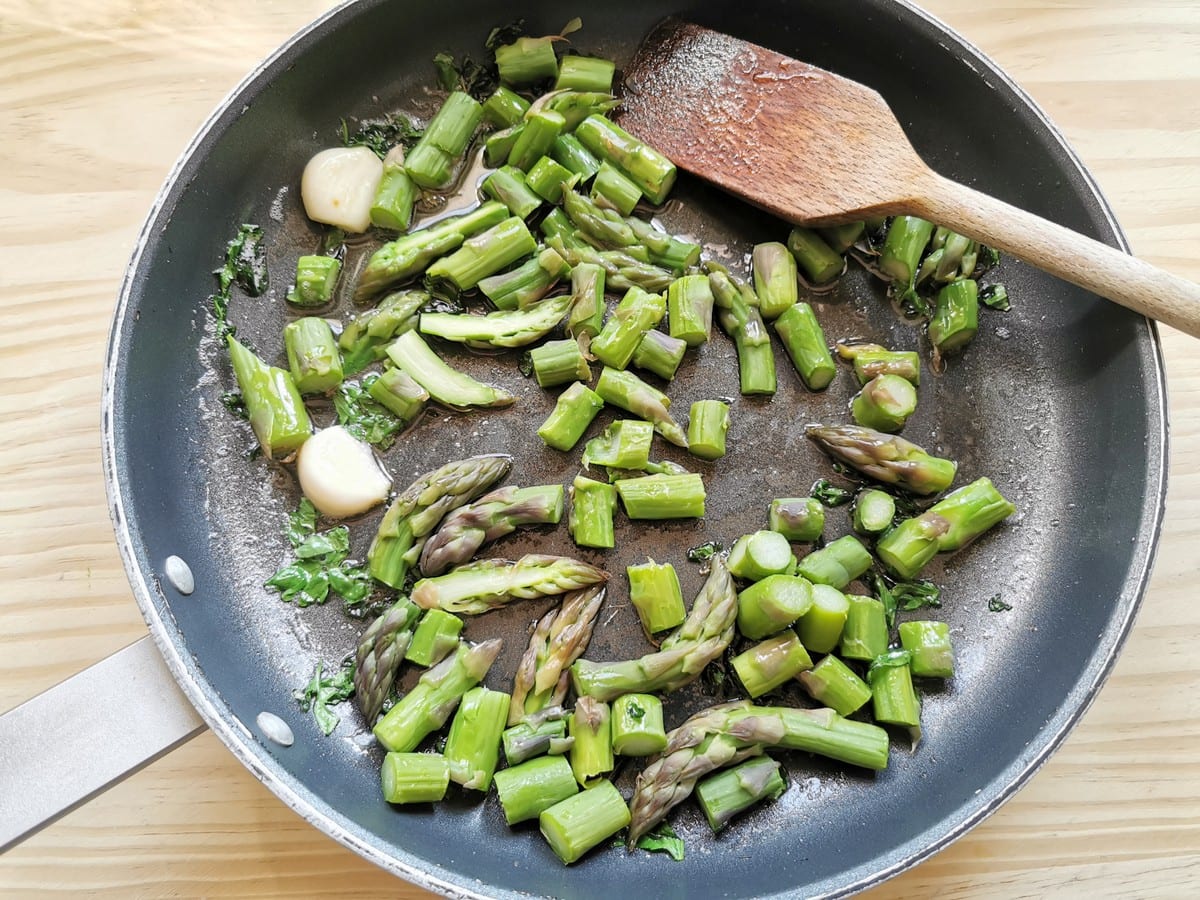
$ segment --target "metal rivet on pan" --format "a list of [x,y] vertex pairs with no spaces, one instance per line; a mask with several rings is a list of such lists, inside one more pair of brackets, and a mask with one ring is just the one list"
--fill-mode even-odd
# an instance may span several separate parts
[[294,742],[294,735],[289,725],[280,717],[264,710],[257,715],[256,722],[259,728],[268,739],[284,747],[290,747]]
[[169,555],[164,562],[164,573],[173,587],[183,595],[189,595],[194,591],[195,583],[193,574],[187,563],[181,558],[174,555]]

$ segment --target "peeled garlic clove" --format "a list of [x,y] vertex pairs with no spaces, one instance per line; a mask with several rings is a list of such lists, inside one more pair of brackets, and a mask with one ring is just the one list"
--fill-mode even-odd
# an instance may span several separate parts
[[391,480],[369,445],[355,438],[341,426],[333,426],[317,432],[302,445],[297,459],[297,472],[302,492],[324,516],[336,518],[350,517],[366,511],[385,499],[391,486]]
[[370,210],[383,173],[383,164],[373,151],[363,146],[325,149],[312,157],[304,169],[301,181],[301,195],[308,217],[314,221],[332,225],[352,233],[362,233],[370,227]]

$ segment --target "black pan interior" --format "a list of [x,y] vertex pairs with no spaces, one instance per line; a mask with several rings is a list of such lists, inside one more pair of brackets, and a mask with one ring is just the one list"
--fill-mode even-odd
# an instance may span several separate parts
[[[675,12],[864,82],[883,92],[923,156],[940,172],[1109,243],[1121,242],[1108,210],[1059,138],[1008,83],[956,39],[910,8],[884,0],[677,5],[656,0],[605,3],[603,12],[534,0],[516,5],[457,0],[440,4],[364,2],[339,11],[301,38],[252,79],[202,136],[148,223],[113,336],[106,447],[115,481],[114,509],[135,588],[171,665],[207,719],[241,759],[302,815],[375,861],[435,889],[467,894],[606,895],[625,883],[650,896],[834,894],[862,886],[913,863],[988,813],[1036,768],[1090,701],[1128,628],[1148,571],[1161,514],[1165,445],[1162,378],[1153,331],[1144,319],[1007,259],[1000,273],[1015,301],[1011,313],[985,315],[979,338],[943,377],[924,372],[920,410],[904,434],[961,461],[960,483],[988,474],[1021,510],[1008,526],[930,571],[943,587],[960,663],[952,685],[925,694],[925,742],[912,754],[897,740],[890,769],[874,778],[797,755],[787,759],[792,788],[715,839],[694,811],[672,818],[690,848],[684,863],[611,849],[564,869],[532,828],[508,832],[495,802],[460,797],[432,811],[395,812],[378,798],[378,755],[349,706],[335,735],[325,739],[290,697],[319,660],[337,664],[362,626],[331,605],[299,611],[282,604],[261,584],[288,554],[279,528],[298,498],[291,477],[261,461],[247,462],[248,433],[218,402],[233,382],[212,342],[207,302],[215,262],[240,221],[266,226],[272,287],[267,297],[236,300],[232,319],[263,354],[280,360],[284,296],[296,256],[315,247],[316,233],[303,218],[296,182],[308,156],[336,142],[339,120],[401,109],[428,114],[433,52],[478,53],[489,28],[521,15],[533,32],[556,32],[570,15],[584,16],[579,46],[623,60],[658,19]],[[781,391],[771,402],[736,400],[729,458],[697,467],[712,479],[706,522],[619,529],[617,555],[593,555],[614,571],[640,553],[675,562],[690,593],[702,580],[684,550],[710,536],[728,541],[762,525],[770,497],[805,492],[830,466],[801,436],[805,421],[843,421],[852,378],[844,372],[824,395],[807,394],[778,350]],[[517,456],[512,481],[569,481],[578,456],[564,458],[529,440],[553,401],[517,372],[515,360],[459,356],[457,361],[519,394],[513,410],[425,419],[385,456],[398,486],[444,460],[501,449]],[[703,240],[712,255],[739,268],[753,241],[783,238],[787,227],[684,177],[661,221]],[[918,332],[898,320],[875,282],[853,270],[834,293],[814,299],[830,339],[859,334],[896,346],[918,347]],[[737,396],[736,365],[729,343],[718,337],[670,392],[680,410],[701,397]],[[471,622],[469,637],[503,635],[507,646],[488,683],[503,688],[523,647],[525,629],[546,604],[527,604]],[[624,658],[646,650],[617,576],[590,657]],[[565,530],[508,540],[496,553],[573,552]],[[158,582],[164,558],[172,553],[190,562],[199,588],[184,598]],[[262,709],[282,715],[297,732],[287,750],[263,740],[253,722]],[[693,689],[672,703],[671,724],[714,699]],[[370,519],[354,529],[359,553],[374,529]],[[1008,613],[988,612],[995,593],[1013,606]],[[829,537],[848,529],[844,515],[833,513]]]

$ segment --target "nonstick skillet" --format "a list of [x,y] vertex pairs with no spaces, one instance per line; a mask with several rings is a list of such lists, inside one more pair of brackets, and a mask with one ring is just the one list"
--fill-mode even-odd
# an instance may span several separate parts
[[[692,850],[684,863],[604,851],[565,871],[531,831],[509,835],[493,803],[463,800],[426,814],[395,813],[378,799],[377,762],[352,713],[328,740],[294,710],[290,694],[318,661],[340,660],[361,626],[332,606],[300,610],[284,607],[260,585],[286,554],[279,527],[297,498],[288,475],[243,458],[250,442],[217,401],[230,379],[212,345],[204,303],[215,258],[239,221],[258,221],[267,228],[274,296],[236,301],[235,322],[260,349],[277,345],[289,267],[317,238],[300,213],[293,184],[308,154],[335,141],[340,117],[367,117],[395,107],[426,112],[433,50],[475,51],[490,26],[524,11],[534,32],[558,30],[564,10],[533,5],[524,10],[465,3],[453,9],[365,3],[335,13],[268,63],[212,122],[166,191],[145,232],[113,334],[105,439],[119,529],[134,585],[172,669],[211,726],[284,799],[343,842],[418,882],[455,893],[585,895],[627,882],[652,895],[830,893],[872,882],[928,854],[988,812],[1035,768],[1087,705],[1124,635],[1146,577],[1161,508],[1164,442],[1161,376],[1152,331],[1143,320],[1009,262],[1002,273],[1019,304],[1011,314],[989,318],[970,353],[942,379],[929,378],[909,435],[961,460],[964,476],[991,475],[1023,510],[1016,522],[931,573],[943,585],[960,652],[959,674],[948,691],[926,698],[924,743],[913,756],[898,747],[890,770],[872,779],[801,757],[788,759],[792,790],[717,840],[686,810],[674,818]],[[874,85],[898,111],[919,149],[942,171],[1087,233],[1116,242],[1116,229],[1085,174],[1036,112],[984,61],[907,7],[881,3],[844,6],[773,4],[682,10],[688,16]],[[769,405],[739,402],[730,459],[705,471],[714,486],[706,522],[619,532],[617,544],[678,564],[690,594],[701,577],[682,554],[707,536],[730,538],[757,527],[766,498],[804,488],[830,469],[799,437],[803,422],[843,417],[850,384],[844,374],[827,395],[809,396],[781,369],[783,389]],[[484,449],[514,452],[516,482],[565,481],[575,469],[529,441],[549,402],[507,362],[456,356],[456,361],[515,390],[522,399],[512,411],[425,420],[386,456],[398,483],[447,459]],[[713,253],[733,263],[755,241],[778,236],[783,227],[699,185],[684,184],[662,220],[703,239]],[[913,346],[917,334],[897,320],[869,279],[855,272],[817,307],[828,332]],[[586,17],[579,45],[623,59],[658,17],[680,8],[640,3]],[[681,405],[698,396],[736,395],[736,364],[719,340],[672,390]],[[528,604],[472,622],[468,636],[504,635],[507,647],[493,674],[510,675],[528,624],[545,607]],[[624,656],[645,646],[617,588],[589,656]],[[185,557],[197,575],[197,592],[180,598],[161,579],[162,561],[171,553]],[[262,709],[288,717],[298,739],[287,751],[265,741],[253,723]],[[502,552],[569,549],[563,532],[509,540]],[[697,690],[675,706],[676,718],[712,699]],[[1004,617],[986,612],[994,592],[1014,603]],[[372,522],[357,525],[360,550]]]

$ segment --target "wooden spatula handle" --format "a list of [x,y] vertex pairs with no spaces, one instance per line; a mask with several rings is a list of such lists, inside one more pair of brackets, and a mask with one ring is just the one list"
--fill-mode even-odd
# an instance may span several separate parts
[[919,186],[921,199],[913,203],[913,213],[1008,253],[1061,278],[1195,337],[1200,337],[1200,286],[1054,223],[930,172],[927,183]]

